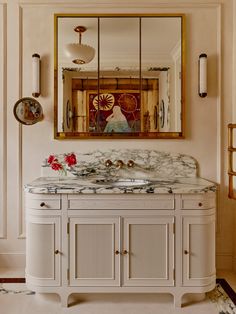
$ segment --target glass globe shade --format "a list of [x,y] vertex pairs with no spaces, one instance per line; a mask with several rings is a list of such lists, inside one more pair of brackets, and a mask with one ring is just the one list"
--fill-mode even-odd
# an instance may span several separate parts
[[66,45],[66,51],[65,51],[67,56],[72,59],[72,62],[76,64],[84,64],[88,63],[92,61],[95,55],[95,49],[92,47],[91,46],[79,43],[71,43]]

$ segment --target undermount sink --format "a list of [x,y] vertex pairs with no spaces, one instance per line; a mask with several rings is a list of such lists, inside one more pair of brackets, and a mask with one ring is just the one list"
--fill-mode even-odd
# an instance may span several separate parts
[[101,185],[108,185],[120,187],[133,186],[143,186],[147,185],[151,183],[151,181],[143,179],[106,179],[102,178],[104,179],[96,179],[93,183]]

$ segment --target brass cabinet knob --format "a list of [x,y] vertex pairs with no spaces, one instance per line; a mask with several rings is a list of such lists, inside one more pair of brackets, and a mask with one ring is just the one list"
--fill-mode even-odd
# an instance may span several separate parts
[[45,202],[41,202],[40,205],[40,207],[44,207],[46,205]]
[[187,255],[189,252],[186,250],[184,250],[184,254]]
[[54,250],[56,251],[53,253],[58,254],[60,253],[59,250]]
[[200,201],[198,204],[199,207],[203,206],[203,205]]
[[122,253],[123,255],[127,255],[128,253],[128,251],[127,250],[123,250]]
[[117,249],[115,252],[116,255],[119,255],[120,253]]

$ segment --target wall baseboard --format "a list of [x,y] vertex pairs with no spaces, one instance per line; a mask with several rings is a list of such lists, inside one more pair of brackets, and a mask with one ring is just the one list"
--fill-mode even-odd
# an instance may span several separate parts
[[233,271],[236,272],[236,257],[234,255],[233,260]]
[[0,268],[23,268],[21,269],[25,268],[25,254],[23,253],[0,253]]
[[6,283],[23,283],[27,282],[25,280],[25,278],[0,278],[0,282],[1,284]]

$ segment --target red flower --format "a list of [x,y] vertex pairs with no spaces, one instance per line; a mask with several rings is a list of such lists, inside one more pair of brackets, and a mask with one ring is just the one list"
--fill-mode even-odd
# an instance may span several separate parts
[[72,166],[76,164],[77,162],[76,157],[74,153],[70,153],[72,154],[67,154],[64,159],[68,166]]
[[56,162],[52,162],[54,163],[51,163],[51,168],[56,171],[62,170],[63,168],[63,167],[60,163]]
[[56,160],[56,157],[54,155],[50,155],[47,160],[48,163],[51,164],[52,164],[52,162]]

